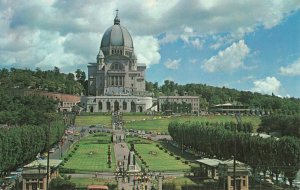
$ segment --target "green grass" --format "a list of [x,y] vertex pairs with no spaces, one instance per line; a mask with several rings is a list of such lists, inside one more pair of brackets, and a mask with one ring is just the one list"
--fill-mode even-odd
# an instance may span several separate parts
[[[186,170],[190,170],[190,166],[186,164],[183,163],[182,160],[177,160],[176,161],[175,156],[171,156],[169,153],[165,153],[164,150],[160,150],[156,145],[156,144],[150,141],[142,140],[139,144],[137,140],[136,139],[135,149],[148,165],[150,170],[155,171],[170,171],[177,170],[175,171]],[[144,143],[148,143],[149,144],[144,144]]]
[[[111,168],[108,167],[107,161],[107,157],[108,147],[110,136],[109,134],[97,133],[99,134],[96,134],[90,135],[82,139],[78,142],[79,146],[75,153],[71,153],[69,150],[69,154],[72,154],[72,158],[71,156],[68,161],[64,164],[63,168],[68,169],[72,169],[76,171],[76,172],[85,171],[111,171],[111,172],[115,171],[116,165],[115,166],[114,149],[112,144],[111,147],[111,157],[112,159]],[[77,145],[73,146],[74,147]]]
[[[75,122],[76,126],[87,126],[100,124],[104,125],[108,127],[111,127],[111,115],[84,115],[82,116],[76,116],[76,118]],[[145,119],[149,119],[154,117],[153,116],[143,115],[125,115],[124,114],[123,119],[125,122],[137,121],[141,121]]]
[[111,116],[109,115],[88,115],[86,116],[76,116],[75,125],[78,126],[87,126],[100,124],[105,125],[108,127],[111,127]]

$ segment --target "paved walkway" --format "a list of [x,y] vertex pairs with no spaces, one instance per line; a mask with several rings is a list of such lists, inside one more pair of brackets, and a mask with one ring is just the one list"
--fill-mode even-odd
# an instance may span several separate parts
[[[129,149],[126,143],[124,142],[120,142],[122,143],[118,143],[114,144],[114,148],[116,164],[117,166],[121,166],[123,165],[125,170],[127,170],[128,159]],[[123,164],[124,162],[124,166]]]

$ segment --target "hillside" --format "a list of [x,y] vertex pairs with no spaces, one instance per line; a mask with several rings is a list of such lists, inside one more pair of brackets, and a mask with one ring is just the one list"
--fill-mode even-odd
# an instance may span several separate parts
[[78,69],[75,77],[73,73],[64,74],[66,73],[60,73],[59,69],[56,66],[53,70],[43,71],[38,68],[34,71],[27,69],[20,69],[12,68],[9,70],[4,68],[0,70],[0,89],[14,88],[18,88],[22,89],[25,88],[43,90],[51,92],[56,92],[70,94],[75,94],[79,95],[86,92],[84,87],[85,83],[85,73]]
[[[264,110],[273,113],[291,114],[300,113],[300,98],[283,98],[273,95],[264,95],[259,93],[247,91],[239,91],[235,89],[231,89],[224,87],[215,87],[204,84],[189,84],[181,85],[167,79],[160,87],[156,81],[155,83],[146,81],[146,90],[153,93],[155,97],[162,95],[179,95],[200,96],[200,108],[208,108],[213,105],[227,103],[232,103],[238,105],[243,105],[248,106],[252,109]],[[78,69],[75,71],[75,75],[72,73],[65,74],[60,72],[58,68],[55,66],[53,70],[43,71],[38,68],[34,71],[27,69],[20,69],[12,68],[9,70],[4,68],[0,70],[0,89],[15,88],[19,88],[21,89],[26,88],[44,90],[51,92],[55,92],[80,95],[83,94],[87,94],[87,85],[86,74],[82,71]]]
[[264,95],[259,93],[247,91],[239,91],[235,89],[231,89],[224,87],[215,87],[204,84],[189,84],[181,85],[176,83],[172,81],[166,80],[162,86],[159,86],[158,83],[146,82],[146,91],[153,92],[156,97],[160,95],[181,95],[200,96],[200,108],[207,108],[213,105],[227,103],[233,103],[239,105],[243,105],[248,106],[253,109],[262,109],[268,111],[272,113],[276,113],[291,114],[300,113],[300,98],[281,98],[277,96],[273,95]]

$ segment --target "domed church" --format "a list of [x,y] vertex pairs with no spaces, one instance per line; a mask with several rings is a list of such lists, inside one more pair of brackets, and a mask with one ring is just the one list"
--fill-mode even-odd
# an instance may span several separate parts
[[133,40],[127,29],[120,24],[120,20],[117,13],[113,25],[106,30],[102,38],[99,52],[96,59],[96,63],[88,63],[88,96],[82,97],[82,104],[86,107],[86,111],[91,112],[109,112],[113,111],[134,112],[144,112],[152,106],[152,97],[146,97],[148,93],[145,90],[145,75],[146,65],[137,62],[137,58],[134,52]]
[[137,59],[134,52],[134,48],[132,38],[127,29],[120,25],[120,20],[116,14],[113,26],[109,27],[103,35],[99,52],[97,56],[97,63],[90,63],[88,66],[89,95],[99,96],[100,95],[144,95],[145,91],[145,74],[146,64],[137,64]]

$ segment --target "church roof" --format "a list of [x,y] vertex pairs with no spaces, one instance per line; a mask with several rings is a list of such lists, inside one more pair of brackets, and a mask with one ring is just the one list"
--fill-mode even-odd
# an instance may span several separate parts
[[[120,25],[120,20],[118,17],[118,15],[116,15],[116,17],[114,20],[114,25],[107,29],[104,34],[102,38],[101,45],[101,49],[104,50],[103,48],[111,46],[123,46],[131,48],[133,48],[133,43],[132,38],[130,34],[126,28]],[[104,51],[103,53],[105,54],[108,53]]]

